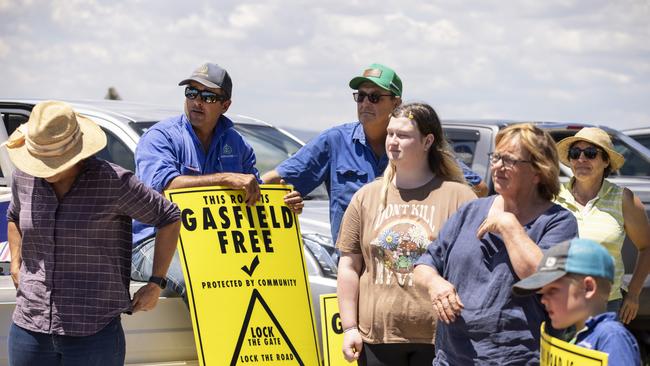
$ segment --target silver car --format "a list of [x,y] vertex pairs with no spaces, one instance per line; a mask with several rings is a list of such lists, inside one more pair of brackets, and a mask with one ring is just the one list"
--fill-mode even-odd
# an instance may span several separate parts
[[[122,316],[127,342],[126,364],[145,364],[165,362],[184,362],[195,363],[197,358],[189,313],[179,297],[163,297],[154,311],[139,313],[135,316]],[[108,140],[107,145],[97,156],[115,163],[134,171],[134,152],[140,135],[155,123],[165,118],[180,114],[182,110],[116,101],[68,101],[76,111],[94,120],[106,133]],[[299,217],[304,244],[304,249],[319,337],[320,333],[320,310],[319,299],[321,294],[336,292],[337,256],[331,239],[328,209],[328,197],[324,188],[320,187],[305,198],[305,209]],[[257,158],[257,167],[261,174],[276,167],[279,163],[296,152],[304,143],[289,133],[264,122],[240,115],[229,115],[236,128],[253,147]],[[0,142],[5,140],[19,125],[26,122],[33,107],[40,100],[1,100],[0,107],[3,122],[0,128]],[[9,276],[0,276],[0,344],[5,344],[15,302],[15,290]],[[13,168],[3,148],[0,154],[1,169],[0,184],[1,209],[6,208],[11,175]],[[6,220],[0,230],[0,241],[6,240]],[[131,293],[135,292],[143,283],[131,282]],[[7,363],[5,352],[0,352],[0,365]],[[7,274],[8,267],[6,261],[2,267]],[[0,255],[4,250],[0,244]]]
[[[622,132],[629,136],[638,142],[646,148],[650,150],[650,127],[646,127],[644,128],[638,128],[623,130]],[[650,172],[647,173],[650,174]]]

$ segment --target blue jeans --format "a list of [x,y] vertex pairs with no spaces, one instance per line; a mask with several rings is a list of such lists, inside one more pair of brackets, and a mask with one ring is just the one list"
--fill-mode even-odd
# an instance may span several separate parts
[[120,318],[116,317],[105,327],[94,335],[77,337],[34,332],[20,327],[12,323],[9,333],[8,342],[8,357],[10,366],[59,366],[63,365],[70,366],[82,365],[87,366],[123,366],[125,358],[125,338]]
[[[134,248],[132,252],[132,264],[131,277],[133,280],[147,282],[151,276],[153,263],[155,243],[155,237],[145,239],[145,240]],[[179,295],[183,297],[183,301],[188,304],[185,281],[182,270],[178,250],[176,250],[169,267],[167,274],[168,288]],[[168,296],[170,291],[163,291],[163,296]]]

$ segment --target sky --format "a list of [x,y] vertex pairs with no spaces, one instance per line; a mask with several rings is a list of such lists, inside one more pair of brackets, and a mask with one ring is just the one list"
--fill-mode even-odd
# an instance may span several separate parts
[[348,82],[375,61],[393,67],[404,82],[404,100],[431,103],[442,119],[466,119],[491,118],[596,123],[618,128],[650,126],[650,0],[521,0],[367,1],[349,0],[189,1],[145,0],[122,1],[84,0],[0,0],[0,98],[101,99],[112,85],[124,100],[182,108],[183,88],[176,85],[205,61],[216,62],[228,70],[233,80],[233,103],[229,112],[255,117],[279,126],[317,130],[356,120],[356,108]]

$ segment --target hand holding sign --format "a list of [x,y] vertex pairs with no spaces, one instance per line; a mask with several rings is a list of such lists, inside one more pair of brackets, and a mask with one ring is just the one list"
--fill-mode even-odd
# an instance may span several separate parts
[[245,193],[245,201],[247,206],[253,206],[260,198],[260,188],[257,180],[255,176],[251,174],[227,173],[221,173],[226,175],[225,184],[228,187],[235,189],[242,189]]

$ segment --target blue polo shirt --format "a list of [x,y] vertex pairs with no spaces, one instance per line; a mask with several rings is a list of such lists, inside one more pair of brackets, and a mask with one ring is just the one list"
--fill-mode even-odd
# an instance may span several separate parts
[[[360,122],[353,122],[344,124],[328,129],[313,139],[295,154],[280,164],[276,169],[278,173],[286,182],[291,184],[304,196],[308,194],[319,185],[324,182],[330,197],[330,219],[332,239],[336,241],[341,221],[353,195],[360,187],[382,175],[389,162],[386,153],[378,158],[366,140],[365,132]],[[459,161],[468,182],[474,185],[481,182],[481,178]]]
[[640,365],[640,352],[639,347],[635,338],[620,322],[616,320],[616,313],[612,312],[607,312],[589,318],[585,323],[585,327],[575,335],[575,343],[579,346],[586,348],[608,353],[608,365],[615,366]]
[[[160,193],[176,176],[187,175],[204,175],[227,172],[235,173],[254,174],[260,182],[259,173],[255,167],[256,159],[253,149],[235,129],[232,120],[222,115],[217,124],[209,149],[205,152],[187,117],[183,114],[161,121],[150,128],[141,136],[135,154],[136,172],[137,178]],[[134,246],[155,233],[154,228],[134,220],[133,231]]]

